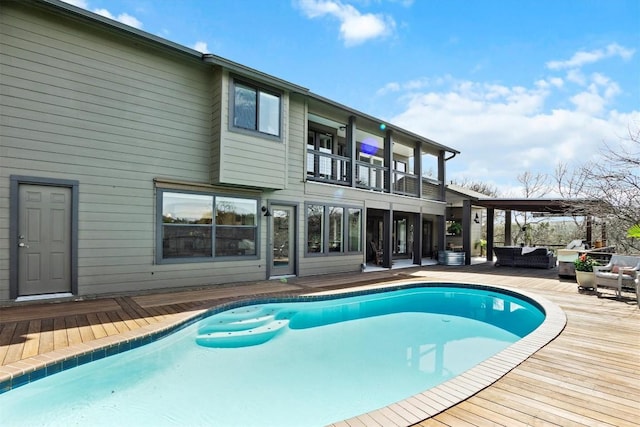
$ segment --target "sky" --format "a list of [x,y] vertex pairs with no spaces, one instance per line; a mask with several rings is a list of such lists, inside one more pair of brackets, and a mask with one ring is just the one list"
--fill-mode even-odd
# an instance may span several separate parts
[[496,188],[502,197],[523,197],[517,177],[524,172],[552,174],[559,161],[574,169],[588,160],[598,160],[606,147],[632,146],[628,136],[639,131],[640,127],[640,0],[144,0],[67,0],[67,2],[198,51],[214,54],[307,88],[312,92],[421,135],[461,152],[447,163],[447,180],[481,182]]

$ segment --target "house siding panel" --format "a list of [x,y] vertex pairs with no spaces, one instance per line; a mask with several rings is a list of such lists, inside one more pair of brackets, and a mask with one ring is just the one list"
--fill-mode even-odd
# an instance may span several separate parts
[[209,178],[212,114],[211,67],[200,62],[134,43],[129,40],[73,20],[56,18],[34,10],[25,13],[20,5],[3,2],[0,6],[0,51],[3,57],[0,73],[0,92],[2,103],[0,122],[0,243],[0,301],[9,298],[8,224],[9,212],[9,176],[16,175],[79,180],[78,288],[81,295],[142,289],[149,289],[209,282],[219,264],[206,263],[195,269],[184,265],[155,265],[155,211],[154,178],[160,176],[177,180],[207,183]]
[[[362,208],[364,222],[368,208],[444,216],[445,203],[348,187],[306,181],[307,139],[309,104],[342,123],[352,114],[316,99],[304,89],[241,66],[236,66],[168,44],[70,14],[51,12],[60,7],[30,2],[0,2],[0,98],[2,110],[0,117],[0,301],[9,300],[9,226],[10,175],[78,181],[78,292],[85,295],[261,280],[266,278],[269,242],[268,218],[259,215],[256,258],[218,258],[213,261],[173,260],[157,263],[157,189],[206,192],[259,199],[259,206],[285,204],[297,207],[296,240],[298,276],[357,271],[365,260],[365,251],[357,254],[306,254],[306,232],[305,203]],[[230,87],[235,76],[282,93],[281,139],[230,127]]]
[[229,94],[231,79],[226,72],[223,79],[224,87],[222,91],[221,103],[224,113],[222,117],[220,148],[219,176],[217,181],[213,181],[214,184],[234,185],[258,188],[273,189],[284,189],[285,183],[287,166],[285,162],[288,143],[288,121],[289,107],[288,96],[285,92],[282,97],[282,107],[281,140],[275,140],[268,136],[262,136],[257,133],[232,129],[229,124]]

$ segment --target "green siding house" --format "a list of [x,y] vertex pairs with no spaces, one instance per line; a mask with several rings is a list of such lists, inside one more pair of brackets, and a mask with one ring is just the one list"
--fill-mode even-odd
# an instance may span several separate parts
[[[368,264],[390,268],[395,259],[419,265],[445,246],[445,164],[458,151],[318,95],[305,88],[214,55],[204,54],[55,0],[0,1],[0,301],[143,291],[355,271]],[[426,164],[434,176],[427,176]]]

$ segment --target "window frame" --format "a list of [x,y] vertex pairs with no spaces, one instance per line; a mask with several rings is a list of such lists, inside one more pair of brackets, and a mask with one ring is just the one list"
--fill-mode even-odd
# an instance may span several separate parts
[[[260,213],[261,199],[258,197],[243,195],[190,190],[185,190],[166,188],[156,188],[156,201],[155,212],[156,216],[155,245],[155,256],[156,264],[173,264],[190,263],[217,262],[243,260],[251,261],[260,259],[260,253],[261,217]],[[212,198],[212,218],[208,228],[211,232],[211,256],[180,257],[173,257],[165,258],[163,245],[164,227],[166,225],[163,221],[163,202],[165,193],[171,193],[197,195],[202,195]],[[234,198],[255,201],[256,210],[255,215],[255,224],[252,226],[243,225],[237,226],[245,229],[252,228],[255,234],[255,254],[241,255],[216,255],[216,228],[231,228],[235,226],[220,224],[216,224],[216,213],[217,205],[216,203],[218,198]]]
[[[305,241],[304,257],[355,255],[363,254],[364,249],[363,240],[364,231],[362,218],[364,208],[357,206],[332,203],[322,202],[305,202],[304,207]],[[310,206],[317,206],[322,207],[321,225],[322,245],[321,250],[317,252],[313,252],[309,251],[309,218],[308,214]],[[338,208],[342,209],[342,217],[341,223],[342,238],[340,251],[331,250],[330,243],[330,220],[331,208]],[[351,236],[349,232],[349,223],[350,215],[353,210],[358,210],[360,213],[360,228],[359,226],[360,249],[356,251],[349,250],[351,243]]]
[[[228,125],[230,131],[246,134],[279,141],[283,141],[283,124],[284,92],[268,86],[256,83],[246,79],[232,76],[229,88],[229,116]],[[255,129],[235,125],[235,115],[236,109],[235,101],[236,87],[237,85],[251,89],[255,91],[256,95]],[[260,97],[261,93],[277,97],[279,101],[278,116],[278,134],[273,134],[259,130],[260,128],[260,103],[261,105]]]

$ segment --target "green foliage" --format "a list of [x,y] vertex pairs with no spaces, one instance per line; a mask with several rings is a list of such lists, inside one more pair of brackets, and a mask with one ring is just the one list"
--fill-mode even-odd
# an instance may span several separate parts
[[487,242],[485,239],[480,239],[475,242],[475,248],[476,248],[480,247],[482,249],[486,248]]
[[640,238],[640,224],[636,224],[629,228],[629,229],[627,232],[627,237],[632,238]]
[[462,225],[458,222],[452,222],[447,229],[447,232],[450,234],[459,235],[462,231]]

